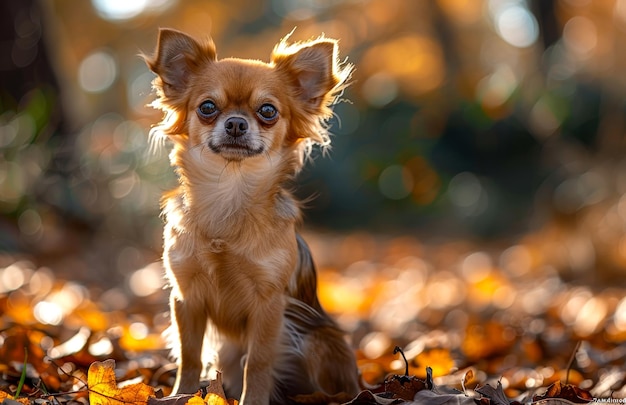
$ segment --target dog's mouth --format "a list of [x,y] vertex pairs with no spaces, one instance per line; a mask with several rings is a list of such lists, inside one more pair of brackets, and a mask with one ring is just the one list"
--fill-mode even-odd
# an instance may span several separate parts
[[251,145],[249,141],[239,138],[229,137],[218,142],[214,141],[210,141],[208,144],[210,150],[228,160],[241,160],[248,157],[252,157],[261,154],[264,150],[263,145],[256,147]]

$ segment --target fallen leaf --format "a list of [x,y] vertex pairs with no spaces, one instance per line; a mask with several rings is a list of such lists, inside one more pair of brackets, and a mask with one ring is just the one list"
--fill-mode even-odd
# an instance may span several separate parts
[[530,403],[533,405],[575,405],[576,403],[570,401],[562,398],[547,398],[549,399],[545,399],[537,401]]
[[458,394],[446,393],[441,393],[429,390],[424,390],[417,392],[413,400],[412,404],[421,405],[440,405],[447,404],[470,405],[475,405],[474,398],[469,397],[459,392]]
[[209,381],[209,385],[203,390],[205,391],[207,396],[212,393],[222,397],[226,399],[226,395],[223,388],[222,375],[222,373],[218,371],[216,374],[216,378]]
[[109,405],[126,404],[145,405],[150,397],[154,397],[155,393],[153,388],[143,383],[138,383],[126,386],[122,388],[118,388],[115,377],[115,361],[110,359],[102,362],[95,362],[90,365],[88,372],[88,378],[89,400],[91,405]]
[[29,354],[28,363],[32,365],[36,370],[44,370],[47,366],[43,361],[45,354],[40,344],[41,340],[46,336],[42,332],[22,326],[15,326],[4,331],[2,344],[0,344],[0,362],[3,364],[10,364],[14,362],[22,364],[24,360],[24,350],[26,347]]
[[13,396],[3,391],[0,391],[0,403],[6,405],[29,405],[30,403],[29,399],[24,397],[15,399]]
[[509,405],[510,401],[504,392],[502,385],[500,381],[497,382],[497,387],[495,388],[488,384],[484,386],[475,389],[475,391],[486,397],[490,399],[492,405]]
[[383,398],[379,396],[372,393],[371,391],[365,390],[360,393],[351,401],[344,404],[345,405],[394,405],[403,403],[404,401],[400,399],[395,399]]
[[358,360],[358,367],[361,375],[362,383],[369,385],[376,385],[383,381],[386,374],[385,368],[380,361],[376,360],[364,359]]
[[201,398],[193,394],[182,394],[180,395],[176,395],[163,398],[159,398],[153,397],[148,398],[147,405],[183,405],[188,404],[191,399],[195,397],[200,399],[203,402]]
[[[204,402],[208,405],[237,405],[238,401],[231,399],[228,400],[223,396],[214,393],[210,393],[205,396]],[[203,405],[201,404],[191,403],[191,401],[187,404],[192,405]]]
[[221,375],[218,371],[216,378],[210,381],[208,386],[201,391],[205,393],[204,399],[200,395],[200,391],[195,394],[183,394],[171,396],[164,398],[149,398],[147,405],[237,405],[239,401],[232,399],[227,399],[223,388]]
[[97,304],[89,300],[84,300],[81,304],[75,311],[73,315],[81,320],[90,330],[98,332],[99,331],[103,331],[110,327],[111,321],[107,315],[99,308]]
[[437,376],[446,375],[456,366],[451,356],[450,351],[446,349],[432,349],[419,353],[415,359],[416,366],[411,370],[417,377],[424,378],[426,377],[426,367],[431,367],[433,370],[433,374]]
[[384,385],[386,393],[393,394],[393,397],[408,400],[413,400],[417,392],[428,389],[427,388],[426,382],[422,381],[415,377],[399,376],[395,375],[390,377],[386,380]]
[[559,380],[548,387],[547,392],[543,395],[537,395],[533,397],[533,401],[535,402],[543,400],[556,398],[560,399],[564,399],[573,403],[587,403],[593,401],[592,395],[587,391],[570,384],[563,385]]
[[231,399],[227,399],[223,388],[222,377],[221,372],[217,372],[215,379],[210,380],[209,385],[205,389],[206,394],[203,400],[209,405],[236,405],[238,401]]
[[468,359],[475,361],[506,352],[513,346],[514,340],[509,338],[506,326],[492,320],[486,322],[474,321],[468,324],[465,332],[465,336],[461,346],[462,351]]
[[16,400],[17,399],[9,398],[5,398],[1,403],[4,405],[26,405],[30,404],[30,401],[26,398],[20,398]]
[[469,369],[464,375],[462,379],[462,380],[464,384],[470,383],[474,378],[474,371],[471,369]]
[[[193,396],[187,401],[187,405],[204,405],[208,403],[212,405],[226,405],[226,402],[213,402],[211,399],[211,402],[205,400],[198,396]],[[215,394],[214,394],[210,394],[208,395],[215,396]],[[218,398],[222,400],[224,399]]]

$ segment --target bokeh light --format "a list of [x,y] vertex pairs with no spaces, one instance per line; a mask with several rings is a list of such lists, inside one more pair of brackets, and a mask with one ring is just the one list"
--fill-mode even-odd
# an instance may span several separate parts
[[404,167],[397,165],[392,165],[383,170],[379,178],[379,188],[381,193],[387,198],[395,200],[405,198],[411,193],[413,186],[413,179],[411,173]]
[[439,44],[431,39],[426,37],[415,35],[408,35],[392,39],[380,45],[374,46],[367,50],[363,57],[363,65],[365,70],[371,72],[374,82],[369,82],[370,87],[366,86],[366,90],[375,103],[381,104],[385,100],[390,99],[393,94],[393,88],[384,90],[385,95],[376,97],[370,94],[376,87],[386,83],[393,83],[394,79],[398,81],[398,87],[408,95],[417,96],[435,89],[444,81],[443,58],[442,52]]
[[35,235],[42,232],[42,220],[38,212],[32,209],[26,209],[20,216],[18,220],[18,225],[21,231],[24,235],[31,236]]
[[135,17],[141,13],[145,8],[148,2],[147,0],[93,0],[92,2],[97,11],[103,18],[113,20],[123,20]]
[[164,271],[161,263],[155,263],[136,271],[132,274],[129,280],[129,286],[134,294],[141,297],[144,297],[163,289],[164,283]]
[[624,297],[619,303],[615,311],[614,322],[615,326],[621,331],[626,331],[626,297]]
[[489,202],[489,198],[481,182],[474,174],[468,172],[464,172],[455,176],[450,182],[448,186],[448,195],[451,202],[461,215],[468,216],[477,216],[482,214],[487,210]]
[[566,46],[577,56],[581,58],[589,57],[596,46],[598,41],[596,28],[592,21],[585,17],[577,16],[569,20],[565,25],[563,31],[563,39]]
[[25,282],[27,278],[27,274],[31,271],[29,271],[28,263],[24,263],[16,262],[5,268],[0,271],[0,292],[6,292],[19,289]]
[[373,106],[378,107],[383,107],[393,101],[398,96],[398,86],[394,78],[385,72],[379,72],[369,77],[361,88],[363,97]]
[[36,319],[40,322],[44,324],[53,325],[58,325],[62,323],[64,317],[63,308],[57,303],[46,301],[39,301],[34,307],[33,312]]
[[486,109],[496,108],[504,104],[511,96],[519,84],[511,67],[505,65],[501,65],[496,68],[496,71],[478,83],[477,88],[477,97]]
[[115,22],[121,22],[135,18],[147,11],[152,12],[160,11],[161,12],[172,6],[176,0],[92,0],[91,2],[101,18]]
[[110,356],[113,351],[114,351],[114,347],[111,341],[108,337],[105,336],[90,344],[89,349],[89,353],[97,357],[103,357]]
[[494,18],[498,34],[507,42],[512,45],[519,48],[525,48],[534,44],[537,40],[539,36],[539,29],[537,21],[533,14],[525,6],[524,1],[511,1],[491,0],[490,5],[495,9]]
[[118,71],[117,63],[113,57],[109,52],[101,50],[90,54],[84,58],[79,67],[78,76],[79,83],[86,92],[95,93],[99,93],[105,91],[113,84],[117,77]]
[[592,297],[584,303],[576,316],[574,323],[574,330],[579,336],[586,337],[592,334],[602,327],[608,311],[607,305],[605,301]]

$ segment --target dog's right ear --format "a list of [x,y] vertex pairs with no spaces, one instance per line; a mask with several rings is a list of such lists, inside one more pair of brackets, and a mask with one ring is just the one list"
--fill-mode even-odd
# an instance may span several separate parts
[[156,49],[153,56],[142,55],[148,67],[161,79],[154,82],[156,88],[162,92],[167,99],[175,99],[183,93],[193,72],[204,63],[216,61],[216,54],[214,42],[209,39],[206,43],[201,44],[191,37],[177,30],[166,28],[160,28]]

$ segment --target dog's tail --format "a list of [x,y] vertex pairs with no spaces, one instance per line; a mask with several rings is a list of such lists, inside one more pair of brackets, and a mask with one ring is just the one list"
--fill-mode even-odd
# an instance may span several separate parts
[[297,266],[289,284],[287,293],[290,296],[310,306],[321,314],[326,315],[320,304],[317,294],[317,275],[315,265],[308,246],[301,236],[297,233],[298,261]]
[[344,338],[344,333],[330,316],[323,310],[317,295],[317,278],[315,266],[308,246],[301,236],[297,234],[297,241],[299,257],[298,264],[287,290],[288,297],[285,312],[285,326],[288,332],[285,336],[290,340],[284,346],[291,348],[285,353],[285,357],[275,365],[275,371],[281,376],[276,386],[273,403],[292,403],[285,399],[292,395],[320,391],[331,395],[345,393],[349,396],[356,395],[359,389],[358,378],[358,371],[352,350]]

